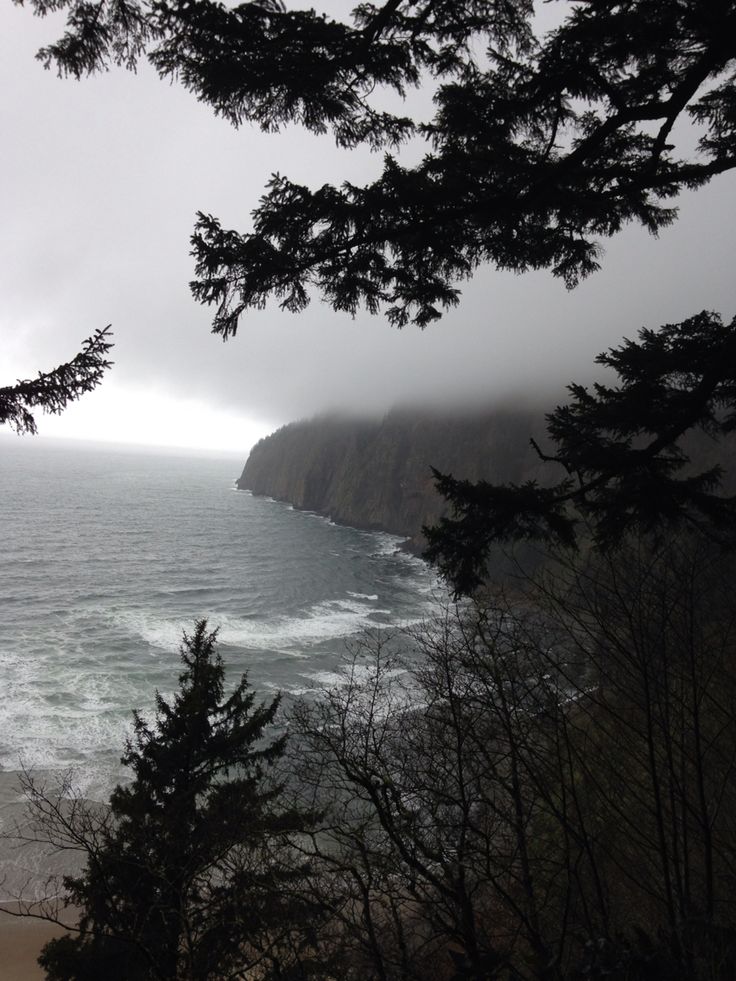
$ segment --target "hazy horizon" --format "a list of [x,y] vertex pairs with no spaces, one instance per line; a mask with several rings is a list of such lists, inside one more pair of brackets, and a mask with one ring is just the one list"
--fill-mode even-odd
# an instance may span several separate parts
[[[316,299],[300,316],[283,312],[275,305],[248,315],[238,336],[226,344],[210,334],[211,311],[194,303],[187,286],[194,272],[188,243],[197,208],[217,215],[226,227],[248,230],[252,212],[272,171],[279,171],[304,184],[369,180],[381,167],[381,154],[337,150],[329,137],[313,137],[294,128],[268,135],[248,126],[236,131],[178,86],[161,83],[144,64],[137,76],[117,70],[80,82],[58,79],[33,59],[38,47],[61,33],[59,17],[38,20],[26,9],[10,6],[0,13],[3,89],[0,110],[6,148],[0,168],[4,229],[0,267],[5,385],[66,361],[95,329],[113,323],[115,365],[100,388],[57,417],[38,416],[42,435],[229,450],[242,455],[256,440],[284,423],[332,409],[381,414],[398,404],[421,402],[450,405],[461,396],[477,401],[558,398],[566,382],[594,380],[593,357],[641,329],[679,321],[704,309],[715,309],[728,321],[736,312],[736,289],[731,258],[736,250],[736,227],[731,219],[736,192],[736,173],[721,175],[705,188],[679,197],[680,218],[656,240],[634,225],[604,243],[603,268],[570,293],[546,271],[516,275],[483,267],[462,288],[461,304],[423,332],[411,327],[397,332],[380,316],[335,314]],[[417,144],[407,148],[402,160],[417,156]]]

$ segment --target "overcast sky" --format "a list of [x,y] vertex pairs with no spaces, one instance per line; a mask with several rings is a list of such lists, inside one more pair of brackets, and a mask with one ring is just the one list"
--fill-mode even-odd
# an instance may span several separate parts
[[225,344],[210,333],[210,312],[194,303],[187,288],[194,271],[188,243],[197,209],[217,215],[225,226],[249,230],[251,213],[272,171],[308,184],[367,180],[381,169],[381,158],[364,151],[348,153],[296,129],[274,136],[246,127],[237,132],[178,87],[165,84],[144,67],[137,76],[119,71],[79,83],[59,80],[33,59],[38,47],[61,33],[60,21],[40,21],[8,3],[0,12],[1,131],[0,176],[0,316],[2,385],[65,361],[95,329],[111,322],[115,333],[114,368],[98,392],[88,395],[59,418],[40,420],[42,434],[221,448],[245,453],[254,440],[284,422],[334,407],[384,412],[395,403],[466,396],[490,399],[559,390],[565,380],[589,381],[594,354],[647,326],[680,320],[707,307],[729,319],[736,314],[735,227],[736,174],[716,178],[706,190],[680,198],[681,219],[656,240],[634,226],[607,243],[602,270],[570,293],[546,272],[517,276],[484,269],[464,289],[460,306],[423,332],[411,327],[397,332],[380,317],[336,315],[315,299],[305,313],[293,315],[272,308],[246,316],[237,338]]

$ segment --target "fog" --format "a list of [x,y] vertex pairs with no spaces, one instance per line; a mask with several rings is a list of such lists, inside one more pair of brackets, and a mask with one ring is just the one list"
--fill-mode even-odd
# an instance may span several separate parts
[[237,338],[226,343],[210,334],[210,311],[195,304],[187,286],[194,273],[188,245],[197,209],[217,215],[225,226],[245,231],[268,177],[276,170],[306,184],[367,180],[381,169],[381,155],[337,150],[330,141],[295,130],[269,136],[249,127],[236,132],[180,88],[164,84],[145,68],[136,75],[116,71],[81,83],[60,80],[33,60],[37,47],[61,33],[59,20],[35,21],[27,10],[9,7],[0,12],[3,153],[1,158],[0,315],[3,349],[1,385],[65,361],[96,328],[113,323],[115,367],[99,392],[85,398],[61,418],[43,424],[42,432],[131,440],[144,433],[160,442],[247,446],[264,431],[292,419],[335,408],[381,413],[395,404],[559,398],[565,382],[591,380],[594,355],[643,327],[677,321],[708,307],[730,319],[736,312],[736,225],[733,221],[736,175],[721,176],[703,191],[680,197],[681,218],[657,240],[635,226],[606,243],[602,270],[571,292],[546,272],[516,276],[482,268],[463,288],[460,305],[424,331],[411,327],[398,332],[381,317],[336,315],[315,298],[304,314],[291,315],[273,306],[245,317]]

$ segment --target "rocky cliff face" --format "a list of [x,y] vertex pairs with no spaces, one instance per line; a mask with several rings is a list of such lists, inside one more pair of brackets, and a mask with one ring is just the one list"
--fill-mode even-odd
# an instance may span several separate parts
[[[444,512],[445,501],[435,491],[431,468],[473,481],[484,479],[494,483],[557,480],[562,475],[554,465],[545,466],[528,444],[530,434],[539,439],[544,433],[544,410],[493,410],[471,414],[394,411],[378,422],[325,416],[289,424],[258,443],[252,450],[237,484],[241,489],[287,501],[298,507],[331,516],[338,523],[407,536],[414,551],[421,552],[425,544],[420,528],[434,524]],[[688,434],[683,446],[698,470],[718,465],[725,469],[724,493],[736,494],[736,436],[717,444],[700,432]]]
[[431,468],[472,480],[485,479],[495,482],[518,481],[538,477],[542,465],[529,446],[529,436],[544,429],[543,412],[497,410],[471,414],[427,414],[405,410],[392,412],[379,422],[325,416],[287,425],[254,446],[237,486],[327,515],[339,523],[411,537],[416,548],[422,548],[421,526],[435,523],[443,512],[444,502],[434,488]]

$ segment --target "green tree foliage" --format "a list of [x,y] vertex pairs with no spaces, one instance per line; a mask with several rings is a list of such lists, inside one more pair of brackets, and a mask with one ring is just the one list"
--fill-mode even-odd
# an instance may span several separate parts
[[155,721],[149,723],[138,713],[122,762],[131,770],[132,782],[116,787],[107,810],[78,801],[54,800],[30,780],[27,790],[38,835],[58,847],[80,848],[87,864],[80,875],[64,879],[65,903],[81,911],[78,936],[52,940],[44,949],[41,961],[51,981],[76,981],[119,977],[129,981],[205,981],[240,975],[255,966],[264,978],[294,957],[296,926],[306,910],[294,897],[293,886],[301,874],[298,865],[285,866],[278,857],[288,851],[289,837],[307,828],[312,816],[280,805],[281,788],[267,773],[284,752],[284,737],[267,740],[279,703],[257,704],[244,676],[228,696],[224,691],[224,666],[215,649],[216,637],[201,620],[181,645],[182,672],[177,693],[171,701],[157,695]]
[[82,349],[70,362],[61,365],[47,373],[39,373],[36,378],[20,381],[13,385],[0,388],[0,424],[7,423],[17,432],[35,434],[38,430],[31,410],[39,408],[48,413],[59,414],[73,401],[97,387],[107,369],[113,364],[106,358],[112,346],[109,327],[99,330],[84,342]]
[[618,385],[595,384],[592,391],[579,384],[568,387],[572,400],[547,416],[548,434],[554,451],[545,453],[532,441],[541,457],[563,472],[562,480],[545,487],[531,481],[521,486],[472,483],[437,473],[437,485],[455,513],[426,531],[429,544],[427,555],[436,562],[459,593],[469,593],[483,582],[486,558],[492,545],[528,539],[573,546],[580,519],[585,518],[585,534],[603,548],[615,546],[631,529],[661,530],[685,523],[701,525],[713,531],[732,531],[736,512],[736,498],[717,493],[724,473],[719,465],[694,473],[689,456],[678,440],[695,428],[717,441],[736,429],[736,319],[726,326],[716,314],[704,312],[681,323],[665,325],[657,331],[641,330],[638,342],[627,340],[622,346],[600,355],[596,362],[616,372]]

